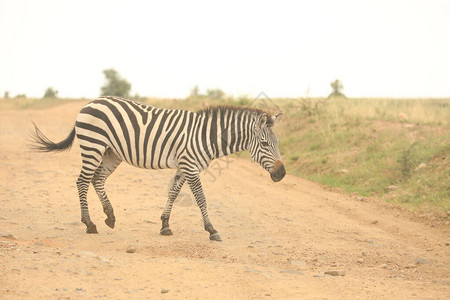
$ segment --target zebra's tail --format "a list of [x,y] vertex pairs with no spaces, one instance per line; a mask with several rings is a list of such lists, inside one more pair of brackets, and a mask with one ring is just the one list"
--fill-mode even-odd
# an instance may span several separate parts
[[74,140],[75,136],[75,128],[74,126],[67,138],[57,143],[53,142],[43,134],[33,122],[33,124],[35,127],[35,132],[31,134],[33,144],[29,145],[31,149],[43,152],[59,152],[67,150],[70,150]]

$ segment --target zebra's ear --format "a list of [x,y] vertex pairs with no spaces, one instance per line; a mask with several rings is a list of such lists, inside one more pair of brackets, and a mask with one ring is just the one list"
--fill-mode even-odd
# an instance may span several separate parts
[[275,124],[280,123],[278,122],[282,119],[283,113],[280,113],[274,116],[272,116],[273,123]]
[[257,131],[262,130],[267,123],[268,119],[268,115],[265,113],[263,113],[259,118],[257,122],[256,129]]

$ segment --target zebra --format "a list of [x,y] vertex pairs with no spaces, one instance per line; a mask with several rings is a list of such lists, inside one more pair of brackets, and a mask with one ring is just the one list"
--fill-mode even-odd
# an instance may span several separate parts
[[113,96],[103,96],[93,100],[82,108],[69,135],[63,140],[56,143],[47,138],[34,123],[33,142],[32,149],[43,152],[59,152],[70,149],[76,136],[78,140],[82,159],[82,167],[76,183],[81,207],[81,220],[86,226],[86,233],[98,233],[96,225],[91,221],[88,208],[87,192],[91,182],[107,216],[105,224],[114,229],[116,219],[113,208],[104,189],[105,181],[123,161],[136,167],[148,169],[176,169],[175,175],[170,182],[167,201],[161,216],[162,227],[160,231],[160,235],[173,235],[169,223],[172,206],[183,184],[187,182],[202,215],[205,230],[209,232],[212,241],[222,241],[219,233],[213,226],[208,216],[206,201],[199,176],[200,172],[206,169],[212,160],[240,151],[249,150],[252,159],[269,172],[272,180],[277,183],[287,174],[278,148],[279,141],[272,129],[282,118],[282,113],[272,116],[260,109],[228,106],[213,106],[194,112],[186,110],[158,108],[131,100]]

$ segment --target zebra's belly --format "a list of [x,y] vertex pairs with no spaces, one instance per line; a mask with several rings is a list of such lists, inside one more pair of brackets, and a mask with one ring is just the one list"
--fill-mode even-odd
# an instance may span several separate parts
[[158,153],[152,153],[148,152],[146,153],[142,152],[138,154],[136,151],[126,152],[127,155],[115,147],[115,146],[108,143],[108,147],[123,161],[133,166],[141,168],[150,169],[178,169],[178,161],[175,153],[167,153],[162,152]]
[[132,165],[143,168],[148,169],[156,169],[154,170],[163,169],[177,169],[178,167],[178,162],[176,159],[175,155],[171,155],[168,157],[159,156],[155,155],[157,156],[152,156],[151,159],[145,161],[145,162],[141,161],[140,163],[131,163]]

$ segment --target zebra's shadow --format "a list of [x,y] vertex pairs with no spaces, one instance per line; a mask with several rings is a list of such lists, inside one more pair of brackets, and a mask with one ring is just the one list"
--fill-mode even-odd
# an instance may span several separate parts
[[188,207],[196,205],[195,202],[195,200],[192,194],[189,189],[190,188],[184,187],[183,187],[181,191],[179,193],[177,197],[174,202],[174,205],[181,207]]

